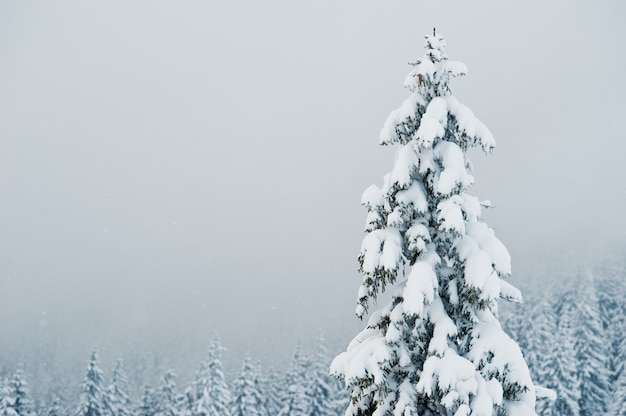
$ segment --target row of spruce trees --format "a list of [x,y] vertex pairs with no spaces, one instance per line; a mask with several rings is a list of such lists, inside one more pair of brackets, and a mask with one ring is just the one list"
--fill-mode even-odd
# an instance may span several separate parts
[[539,401],[537,410],[540,415],[551,416],[576,416],[599,415],[626,416],[626,307],[624,303],[626,289],[624,260],[620,260],[567,273],[553,273],[549,280],[558,282],[551,288],[544,283],[540,286],[541,294],[527,290],[526,304],[503,311],[503,322],[507,330],[518,342],[525,356],[535,383],[551,388],[558,394],[555,402]]
[[23,371],[19,368],[10,378],[0,378],[0,416],[218,416],[316,416],[341,414],[347,405],[347,396],[338,381],[329,375],[329,357],[321,336],[318,341],[315,352],[310,356],[303,354],[301,347],[297,347],[289,370],[284,373],[262,371],[259,364],[254,364],[249,356],[245,358],[239,374],[231,383],[227,383],[221,357],[224,350],[217,335],[211,343],[207,359],[201,365],[193,382],[182,390],[177,389],[175,372],[171,369],[163,375],[160,386],[145,385],[142,393],[135,401],[131,397],[131,391],[121,357],[115,364],[108,384],[104,381],[103,372],[99,367],[97,350],[92,351],[76,402],[56,397],[52,403],[37,405],[30,393]]
[[[622,260],[568,272],[540,272],[543,284],[526,288],[526,303],[501,310],[501,319],[507,332],[519,342],[534,382],[554,390],[558,395],[555,401],[537,401],[537,414],[544,416],[588,416],[595,415],[626,416],[626,303],[626,262]],[[169,370],[164,374],[159,386],[145,385],[141,394],[133,399],[121,358],[114,366],[109,382],[105,383],[96,352],[91,355],[81,387],[74,401],[58,397],[51,403],[42,403],[32,398],[23,371],[19,369],[9,377],[0,377],[0,416],[182,416],[279,415],[284,416],[341,415],[346,411],[348,394],[336,380],[328,375],[329,357],[321,336],[312,355],[303,354],[300,347],[296,348],[290,368],[283,373],[264,371],[249,358],[245,358],[239,374],[231,383],[227,382],[221,359],[223,349],[217,336],[211,344],[207,359],[198,369],[195,379],[184,388],[177,388],[175,371]]]

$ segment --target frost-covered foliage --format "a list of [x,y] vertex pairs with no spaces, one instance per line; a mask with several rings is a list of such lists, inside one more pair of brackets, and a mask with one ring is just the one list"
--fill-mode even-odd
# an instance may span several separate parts
[[82,393],[81,392],[78,408],[76,412],[76,416],[107,416],[105,399],[105,395],[103,387],[103,375],[97,363],[97,353],[95,349],[91,354],[86,374],[81,387]]
[[225,350],[222,346],[218,337],[216,335],[211,344],[207,361],[203,363],[196,377],[194,392],[192,416],[221,416],[226,415],[230,412],[231,395],[225,380],[223,365],[221,361],[221,355]]
[[477,147],[490,154],[496,145],[493,136],[468,108],[451,95],[450,80],[467,72],[464,64],[447,60],[444,37],[435,34],[426,37],[424,56],[414,63],[404,83],[411,93],[400,107],[389,115],[380,134],[381,145],[398,145],[392,171],[384,177],[382,189],[373,185],[364,192],[362,202],[369,212],[359,260],[363,281],[358,293],[357,316],[364,318],[370,306],[389,285],[396,285],[390,304],[370,315],[367,326],[333,362],[332,372],[343,379],[351,392],[351,400],[345,416],[427,415],[488,416],[496,414],[533,415],[536,397],[529,371],[518,346],[502,329],[498,320],[498,298],[521,302],[520,292],[504,280],[511,272],[509,253],[481,218],[481,202],[467,193],[473,182],[472,165],[466,153],[468,149]]
[[269,416],[266,406],[266,397],[263,395],[258,372],[251,363],[250,357],[246,357],[239,376],[235,382],[233,402],[230,416]]

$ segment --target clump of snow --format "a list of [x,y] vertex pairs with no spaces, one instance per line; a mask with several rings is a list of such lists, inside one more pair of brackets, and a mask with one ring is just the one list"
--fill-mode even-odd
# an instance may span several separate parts
[[364,260],[362,266],[363,272],[367,274],[372,274],[379,268],[389,271],[396,270],[400,261],[402,254],[401,237],[399,231],[393,228],[374,230],[365,237],[362,243],[361,254]]
[[467,234],[472,237],[482,251],[483,250],[488,253],[492,260],[494,268],[499,275],[505,277],[511,275],[511,257],[507,249],[495,235],[494,231],[483,222],[474,221],[467,224]]
[[535,390],[537,399],[543,399],[551,401],[555,401],[557,399],[557,395],[555,391],[551,389],[542,387],[540,386],[535,386]]
[[435,191],[442,195],[449,195],[454,190],[458,188],[464,189],[470,186],[474,180],[473,176],[468,173],[465,167],[465,155],[461,148],[455,143],[447,141],[442,141],[434,148],[434,154],[436,159],[441,161],[442,169],[435,187]]
[[398,187],[403,189],[411,183],[412,179],[411,175],[417,168],[419,164],[419,160],[411,144],[408,144],[398,149],[390,179],[392,184],[397,184]]
[[450,232],[456,235],[461,235],[465,233],[465,223],[461,207],[464,200],[458,195],[454,195],[441,201],[437,206],[437,220],[440,230],[446,232]]
[[408,133],[407,126],[414,124],[418,121],[419,108],[424,107],[425,103],[423,97],[417,93],[413,93],[404,101],[400,107],[389,114],[379,134],[379,143],[382,145],[388,145],[405,142],[408,137]]
[[376,383],[381,383],[385,377],[380,364],[390,360],[391,356],[389,350],[386,346],[384,337],[378,330],[370,328],[366,328],[353,339],[346,351],[335,358],[331,364],[330,370],[332,375],[342,375],[348,384],[350,380],[366,377],[372,377]]
[[523,303],[522,295],[519,289],[518,289],[504,280],[500,279],[500,297],[508,301],[516,303]]
[[433,334],[428,347],[428,352],[438,356],[442,356],[448,347],[448,338],[457,334],[458,329],[452,320],[447,314],[442,303],[441,299],[437,297],[430,306],[429,311],[429,317],[434,325]]
[[435,252],[431,252],[426,258],[415,263],[412,268],[407,278],[407,281],[403,291],[403,312],[408,315],[415,316],[421,316],[424,308],[425,304],[430,304],[434,299],[436,289],[438,284],[436,275],[433,267],[438,263],[439,259]]
[[404,206],[412,205],[417,212],[417,213],[421,214],[426,212],[428,208],[428,201],[425,188],[420,181],[414,180],[407,189],[397,192],[395,198],[396,202]]
[[375,185],[370,185],[363,193],[361,199],[361,204],[365,206],[370,210],[379,207],[383,205],[383,196],[381,190]]
[[434,97],[428,105],[426,112],[422,117],[420,125],[415,134],[415,137],[418,148],[423,149],[431,148],[436,138],[442,138],[445,133],[445,128],[447,124],[447,104],[444,98],[438,97]]
[[441,66],[442,70],[448,73],[454,77],[467,75],[468,71],[467,67],[464,63],[457,61],[449,61],[447,60],[443,62],[442,61]]
[[454,401],[468,403],[470,396],[475,394],[477,389],[477,383],[474,375],[475,371],[474,364],[470,361],[463,357],[458,355],[452,348],[447,348],[441,357],[436,355],[429,356],[424,363],[422,374],[419,381],[416,386],[418,392],[431,396],[438,390],[445,392],[453,391]]
[[430,233],[427,227],[423,224],[419,223],[415,223],[406,231],[405,235],[408,243],[407,245],[409,250],[415,252],[415,251],[420,252],[424,251],[426,248],[426,244],[431,241]]

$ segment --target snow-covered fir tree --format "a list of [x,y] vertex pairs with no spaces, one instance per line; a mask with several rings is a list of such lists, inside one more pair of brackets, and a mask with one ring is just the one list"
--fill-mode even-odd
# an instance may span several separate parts
[[616,377],[613,386],[614,401],[611,404],[611,416],[626,416],[626,372],[624,366],[626,366],[626,338],[623,338],[619,346],[619,353],[618,357],[623,360]]
[[572,292],[568,291],[559,297],[553,306],[556,319],[556,331],[551,341],[547,346],[544,364],[543,382],[557,393],[557,400],[553,403],[540,403],[539,408],[542,416],[554,416],[565,415],[576,416],[580,415],[579,401],[580,395],[580,382],[577,365],[574,344],[575,328],[572,321],[574,317],[574,300],[577,296]]
[[13,396],[10,392],[10,389],[8,385],[8,380],[0,377],[0,416],[18,416],[18,415],[15,409],[15,400]]
[[12,407],[18,416],[35,416],[35,405],[30,393],[26,379],[25,381],[23,370],[18,368],[12,377],[8,380],[7,387],[7,392],[12,404]]
[[263,395],[258,373],[252,364],[249,356],[245,358],[239,377],[235,381],[232,405],[230,415],[233,416],[269,416],[266,406],[266,399]]
[[105,397],[107,406],[108,413],[112,416],[130,416],[131,414],[128,381],[123,366],[123,360],[119,357],[114,367],[112,374],[111,383],[107,388]]
[[97,363],[97,351],[94,349],[91,354],[84,380],[81,386],[81,392],[78,407],[75,416],[106,416],[106,411],[105,394],[103,386],[103,374]]
[[230,409],[231,397],[225,378],[221,356],[225,350],[222,346],[218,337],[216,335],[210,344],[208,359],[201,367],[197,374],[193,389],[195,394],[192,415],[195,416],[220,416],[227,415]]
[[158,406],[157,397],[155,392],[151,385],[147,384],[144,388],[140,403],[137,409],[136,414],[138,416],[155,416],[158,410],[157,408]]
[[[542,299],[532,303],[531,305],[520,305],[527,307],[526,314],[522,312],[520,307],[516,316],[521,316],[524,321],[531,323],[523,326],[523,331],[527,334],[519,334],[528,341],[523,352],[530,369],[533,379],[537,384],[544,385],[548,387],[551,385],[550,380],[550,369],[547,364],[550,360],[555,350],[555,338],[557,330],[557,320],[550,299],[546,296],[542,296]],[[544,415],[543,410],[553,405],[553,401],[547,400],[537,401],[536,409],[538,414]]]
[[579,404],[581,416],[593,416],[607,413],[607,394],[610,389],[609,380],[610,376],[608,372],[609,366],[608,358],[610,350],[610,344],[604,334],[595,284],[592,273],[585,271],[581,280],[583,289],[581,290],[575,305],[576,322],[575,341],[576,358],[580,382],[580,395]]
[[269,415],[278,415],[282,407],[281,403],[281,393],[287,388],[283,383],[283,379],[280,374],[274,370],[270,370],[269,372],[262,373],[260,376],[260,381],[266,401],[266,407]]
[[322,416],[336,414],[343,397],[347,396],[346,392],[342,392],[336,378],[330,376],[328,369],[329,356],[324,343],[324,336],[320,333],[317,340],[315,350],[309,371],[308,370],[307,393],[309,397],[310,406],[309,413],[310,416]]
[[404,84],[412,93],[399,108],[390,114],[380,134],[381,145],[399,145],[392,170],[384,179],[382,189],[373,185],[364,192],[362,202],[369,211],[359,260],[363,281],[358,293],[357,317],[364,317],[370,306],[389,285],[397,284],[390,303],[381,310],[371,314],[367,326],[333,362],[332,372],[343,379],[351,391],[351,401],[345,416],[370,415],[420,415],[491,416],[495,414],[534,415],[536,393],[529,371],[518,346],[500,327],[497,310],[498,297],[521,302],[521,293],[504,280],[511,272],[509,252],[481,218],[481,207],[488,204],[467,193],[474,180],[466,151],[477,146],[489,155],[496,146],[492,134],[469,109],[451,95],[450,80],[467,72],[464,64],[447,60],[444,37],[434,34],[426,37],[424,56],[415,62]]
[[301,345],[297,344],[291,366],[285,377],[283,394],[281,396],[282,406],[278,416],[305,416],[309,415],[310,409],[310,398],[307,393],[307,388],[306,383],[309,365],[309,360],[303,355]]
[[61,399],[59,397],[55,397],[52,403],[48,409],[46,413],[46,416],[66,416],[66,413],[63,408],[61,403]]
[[184,406],[183,397],[176,393],[176,374],[174,370],[168,370],[163,377],[160,392],[158,395],[157,416],[180,416],[182,411],[183,404]]

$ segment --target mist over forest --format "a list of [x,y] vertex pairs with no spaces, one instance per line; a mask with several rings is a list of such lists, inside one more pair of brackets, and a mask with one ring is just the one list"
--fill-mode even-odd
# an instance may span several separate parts
[[[626,29],[620,20],[626,6],[619,1],[551,3],[533,1],[506,7],[495,1],[450,4],[362,1],[293,3],[284,1],[223,3],[194,1],[63,1],[0,2],[0,195],[0,391],[19,373],[28,384],[37,414],[48,413],[58,395],[62,400],[58,411],[75,414],[90,355],[95,350],[107,384],[119,357],[123,358],[133,410],[140,405],[147,383],[157,389],[169,368],[177,373],[177,395],[198,385],[198,373],[216,335],[226,349],[220,357],[226,383],[233,393],[246,355],[268,384],[304,386],[302,392],[315,390],[313,378],[296,383],[294,374],[314,363],[328,367],[367,323],[354,317],[363,278],[358,270],[367,211],[360,203],[364,189],[386,183],[383,177],[392,168],[398,147],[379,145],[378,139],[389,112],[401,105],[410,92],[402,83],[424,49],[425,36],[445,35],[449,57],[467,64],[467,75],[451,81],[452,93],[494,134],[495,154],[469,148],[475,183],[468,192],[493,206],[481,215],[511,255],[512,273],[506,280],[521,289],[525,303],[513,306],[498,302],[504,329],[519,342],[534,380],[570,398],[541,408],[542,414],[618,414],[625,374],[616,363],[624,353],[622,315],[626,217],[619,211],[626,203],[623,131],[620,124],[624,107],[626,57],[621,52]],[[577,377],[567,386],[539,364],[543,355],[556,368],[553,351],[540,351],[534,324],[553,313],[553,335],[594,327],[596,337],[612,339],[599,389],[598,408],[584,410],[588,388],[596,382]],[[578,345],[570,345],[568,366],[581,368],[588,358]],[[332,386],[331,408],[345,407],[345,390],[326,379]],[[563,308],[562,303],[578,303],[598,314],[582,319],[578,309]],[[315,359],[320,333],[324,337],[325,359]],[[385,292],[373,306],[383,307],[394,296]],[[300,345],[303,362],[293,359]]]

